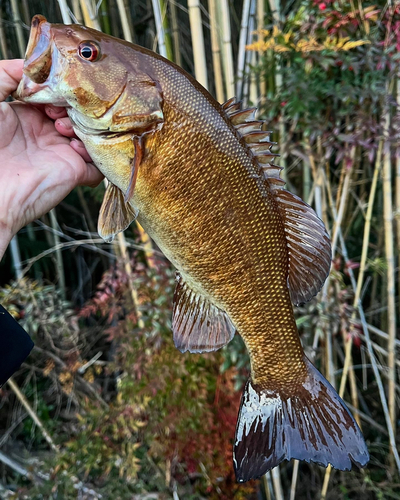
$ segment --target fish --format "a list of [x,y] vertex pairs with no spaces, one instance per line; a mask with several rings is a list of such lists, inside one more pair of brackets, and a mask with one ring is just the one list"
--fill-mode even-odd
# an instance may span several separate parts
[[326,228],[311,207],[284,187],[272,148],[270,133],[256,116],[254,108],[246,108],[233,97],[221,105],[190,75],[177,65],[149,50],[80,25],[51,24],[40,14],[33,17],[21,82],[14,96],[23,102],[65,106],[76,134],[82,140],[94,163],[109,181],[99,215],[98,232],[106,241],[110,241],[136,218],[177,270],[172,316],[172,328],[175,345],[183,353],[211,352],[226,346],[237,332],[242,338],[250,355],[250,375],[242,395],[233,447],[233,465],[238,483],[258,478],[284,460],[296,459],[344,470],[365,466],[369,459],[368,450],[359,427],[339,395],[305,355],[296,325],[293,306],[307,302],[317,294],[328,276],[331,263],[331,244]]

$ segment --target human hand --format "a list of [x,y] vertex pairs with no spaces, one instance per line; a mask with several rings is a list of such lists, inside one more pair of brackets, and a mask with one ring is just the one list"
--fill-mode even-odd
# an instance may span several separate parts
[[19,229],[52,209],[69,194],[72,189],[79,185],[97,186],[103,177],[96,167],[90,163],[90,158],[81,141],[71,139],[74,134],[65,109],[48,106],[40,108],[18,102],[8,103],[4,101],[17,87],[22,75],[23,60],[2,60],[0,66],[0,260],[12,238]]

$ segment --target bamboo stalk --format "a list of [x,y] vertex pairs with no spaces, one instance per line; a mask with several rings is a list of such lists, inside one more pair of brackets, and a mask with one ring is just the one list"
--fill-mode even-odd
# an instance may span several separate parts
[[68,6],[66,0],[58,0],[58,3],[63,21],[64,24],[71,24],[71,20],[69,7]]
[[234,76],[234,69],[231,37],[230,14],[227,0],[220,0],[219,5],[220,3],[221,14],[220,23],[222,30],[222,38],[223,64],[225,76],[226,94],[229,99],[235,95]]
[[276,500],[284,500],[283,492],[281,483],[280,470],[279,464],[278,466],[273,468],[271,472],[272,480],[274,486],[275,496]]
[[97,16],[96,9],[93,5],[90,0],[80,0],[80,4],[82,12],[85,25],[98,30],[101,31],[101,27]]
[[179,31],[177,12],[176,5],[174,0],[169,0],[169,5],[171,13],[172,35],[173,44],[174,48],[174,61],[180,66],[182,65],[180,49],[180,29]]
[[164,34],[164,38],[166,50],[166,56],[169,60],[174,61],[174,52],[172,46],[171,32],[169,22],[167,4],[167,0],[159,0],[160,4],[161,17]]
[[22,59],[24,57],[26,44],[25,43],[21,22],[21,19],[18,7],[17,0],[10,0],[12,14],[17,40],[19,54]]
[[237,71],[236,96],[238,99],[242,99],[243,93],[243,81],[245,69],[246,55],[246,44],[248,33],[251,0],[244,0],[243,4],[242,13],[239,44],[238,50]]
[[188,7],[190,24],[195,72],[195,77],[203,87],[208,88],[208,82],[204,41],[202,25],[201,8],[200,0],[188,0]]
[[326,470],[324,478],[323,485],[321,490],[321,494],[320,498],[321,500],[325,500],[328,488],[330,477],[332,469],[331,465],[329,464]]
[[271,474],[270,472],[266,472],[268,473],[264,474],[263,479],[264,490],[267,500],[272,500],[271,490],[272,490]]
[[[383,213],[385,233],[385,251],[387,266],[387,289],[388,321],[388,332],[389,336],[388,343],[388,350],[389,354],[388,359],[389,380],[388,391],[388,405],[391,422],[394,433],[396,432],[396,411],[395,388],[396,373],[395,368],[395,350],[396,328],[395,280],[395,272],[396,268],[394,252],[393,214],[392,195],[391,163],[390,150],[390,143],[388,140],[384,146],[384,154],[382,175],[383,187]],[[388,109],[386,113],[385,130],[385,138],[389,133],[390,115]]]
[[[224,85],[222,73],[221,58],[221,52],[217,20],[218,18],[216,0],[208,0],[209,9],[209,13],[211,33],[211,39],[212,55],[213,65],[214,81],[216,93],[216,97],[219,102],[222,103],[226,100],[226,96],[224,90]],[[244,51],[244,44],[243,49]]]
[[116,0],[118,9],[120,16],[124,38],[126,41],[133,42],[133,38],[131,29],[127,16],[126,7],[124,1],[125,0]]
[[[258,102],[258,99],[259,95],[256,75],[254,71],[251,71],[250,74],[249,95],[249,99],[252,104],[252,105],[256,106]],[[251,64],[254,68],[257,64],[257,55],[255,51],[254,50],[251,54]]]
[[108,0],[102,0],[100,7],[101,22],[103,29],[104,32],[110,35],[112,34],[109,16],[108,5]]
[[82,24],[83,20],[80,5],[79,0],[72,0],[72,11],[75,18],[75,20],[78,24]]
[[[246,52],[246,59],[245,66],[243,91],[242,96],[244,108],[247,106],[247,101],[250,100],[250,90],[249,92],[250,84],[250,61],[253,56],[253,52]],[[249,21],[249,26],[247,40],[247,45],[250,45],[252,42],[253,32],[255,27],[256,7],[256,0],[251,0],[250,8]]]
[[3,20],[3,13],[2,8],[0,3],[0,50],[1,54],[0,54],[2,59],[7,59],[8,57],[8,51],[6,38],[4,29]]
[[[264,35],[261,33],[264,28],[264,18],[265,14],[264,7],[264,0],[257,0],[257,19],[258,41],[261,43],[263,41]],[[264,77],[264,72],[262,72],[260,79],[260,97],[259,102],[262,107],[266,101],[266,81]],[[260,49],[259,54],[259,62],[260,64],[263,53]],[[282,142],[283,137],[283,133],[280,138]]]
[[29,10],[29,5],[27,0],[22,0],[21,7],[22,7],[22,11],[23,19],[26,25],[29,26],[30,24],[31,18]]
[[293,467],[293,471],[291,484],[290,495],[290,500],[295,500],[296,492],[296,488],[298,476],[299,464],[299,460],[294,460]]
[[165,40],[165,35],[162,20],[161,8],[159,0],[152,0],[153,9],[156,28],[157,33],[158,49],[159,53],[164,57],[167,57],[167,50]]

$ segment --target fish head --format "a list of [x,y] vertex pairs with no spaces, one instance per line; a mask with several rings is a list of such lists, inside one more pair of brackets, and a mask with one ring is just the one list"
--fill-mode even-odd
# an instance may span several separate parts
[[129,58],[125,42],[92,29],[79,25],[50,24],[42,15],[35,15],[32,20],[30,36],[23,69],[23,76],[18,88],[14,95],[17,99],[30,103],[49,104],[66,107],[74,124],[84,132],[125,132],[131,130],[139,132],[162,122],[162,93],[156,81],[143,69],[143,65],[135,50],[130,50],[136,57]]

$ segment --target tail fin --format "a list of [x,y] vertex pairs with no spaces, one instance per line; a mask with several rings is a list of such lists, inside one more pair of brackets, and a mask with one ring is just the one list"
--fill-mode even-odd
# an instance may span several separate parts
[[244,482],[261,476],[284,460],[296,459],[315,462],[326,467],[329,464],[340,470],[350,470],[353,463],[362,468],[369,462],[369,454],[360,430],[343,401],[328,382],[305,357],[308,374],[306,380],[286,394],[274,389],[265,389],[259,390],[249,381],[245,388],[240,407],[234,447],[234,464],[236,477],[239,482]]

